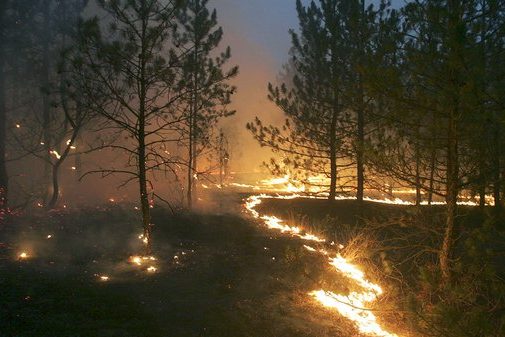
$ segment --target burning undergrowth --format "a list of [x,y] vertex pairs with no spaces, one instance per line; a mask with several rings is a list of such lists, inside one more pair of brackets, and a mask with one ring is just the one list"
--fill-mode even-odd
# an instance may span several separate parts
[[[323,228],[323,226],[303,225],[303,221],[293,221],[294,217],[284,220],[274,215],[267,215],[258,209],[264,200],[291,200],[295,198],[288,196],[277,196],[260,195],[249,197],[245,203],[245,207],[253,217],[257,219],[269,229],[278,231],[288,236],[301,240],[305,249],[316,256],[326,261],[327,271],[323,278],[337,280],[334,284],[327,284],[318,289],[309,291],[308,295],[324,307],[333,310],[353,323],[355,329],[348,330],[347,334],[361,333],[364,335],[390,337],[400,336],[388,331],[387,327],[394,327],[396,331],[403,330],[399,323],[394,306],[394,302],[388,303],[384,289],[369,278],[371,275],[363,273],[363,251],[368,251],[373,244],[374,239],[365,234],[348,233],[348,240],[343,244],[335,241],[338,237],[322,236],[313,232],[315,228]],[[323,279],[315,273],[306,275],[316,280]],[[329,276],[331,271],[333,272],[333,276]],[[400,334],[407,336],[407,332]]]
[[[333,255],[329,255],[330,264],[345,273],[346,269],[360,278],[359,272],[352,269],[353,265],[365,272],[367,279],[381,285],[380,296],[374,301],[363,303],[353,298],[354,292],[359,291],[355,284],[348,284],[339,279],[337,284],[326,284],[310,294],[326,307],[337,310],[344,316],[358,307],[366,308],[356,319],[358,323],[370,312],[381,318],[377,322],[402,336],[501,336],[503,332],[503,296],[505,289],[503,285],[504,274],[503,253],[503,218],[486,216],[491,209],[481,209],[461,205],[458,210],[458,238],[455,249],[455,266],[453,272],[454,277],[450,285],[442,286],[441,277],[437,263],[440,243],[443,236],[445,208],[440,206],[420,207],[365,203],[363,209],[357,214],[354,202],[343,200],[332,202],[321,200],[266,197],[255,209],[260,214],[269,214],[286,220],[286,224],[304,227],[307,232],[315,231],[324,235],[328,242],[344,243],[335,260]],[[326,255],[321,246],[307,243],[306,250]],[[369,335],[390,336],[386,331]],[[401,326],[409,326],[408,332],[402,331]],[[346,283],[349,289],[341,289]],[[353,305],[340,306],[344,303]]]

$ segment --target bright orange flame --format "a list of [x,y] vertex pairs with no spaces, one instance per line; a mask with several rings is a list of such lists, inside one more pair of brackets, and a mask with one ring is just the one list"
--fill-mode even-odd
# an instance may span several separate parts
[[368,292],[362,293],[353,292],[346,296],[335,294],[331,292],[322,290],[318,290],[310,293],[316,300],[326,307],[336,309],[339,313],[355,322],[360,332],[366,334],[383,337],[399,337],[396,334],[385,331],[379,324],[376,317],[372,311],[365,309],[365,304],[373,301],[376,299],[375,295]]
[[[363,292],[352,292],[346,296],[337,294],[324,290],[315,290],[308,294],[314,298],[325,307],[336,309],[340,314],[354,322],[361,333],[381,337],[399,337],[396,334],[385,331],[377,321],[377,318],[372,311],[366,308],[366,304],[373,302],[383,293],[382,288],[366,279],[364,273],[355,265],[346,260],[342,255],[338,254],[334,257],[329,259],[329,263],[339,272],[345,276],[355,281],[356,286],[363,288]],[[325,242],[325,240],[309,233],[302,235],[302,228],[281,224],[284,221],[274,216],[261,215],[254,209],[266,198],[274,198],[289,199],[297,197],[297,195],[289,196],[278,196],[276,197],[263,195],[249,197],[244,204],[246,208],[254,218],[263,220],[266,225],[271,229],[276,229],[283,233],[288,233],[308,241]],[[323,249],[318,250],[308,245],[303,245],[307,250],[325,256],[330,255],[327,251]],[[343,247],[340,243],[337,247],[341,248]],[[335,245],[332,241],[331,246]]]

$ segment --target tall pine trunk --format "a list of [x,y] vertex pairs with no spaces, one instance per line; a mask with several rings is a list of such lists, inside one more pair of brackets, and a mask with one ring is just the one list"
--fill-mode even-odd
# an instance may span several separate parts
[[442,246],[440,252],[440,267],[442,276],[443,284],[448,284],[451,279],[451,268],[450,261],[453,248],[453,241],[455,222],[457,211],[457,198],[459,190],[459,174],[458,151],[458,133],[456,116],[458,116],[458,103],[457,99],[454,103],[454,109],[450,114],[448,124],[447,164],[446,191],[447,194],[446,199],[447,204],[446,225]]
[[5,95],[6,87],[3,55],[3,50],[0,50],[0,205],[7,202],[8,192],[8,176],[6,164],[6,98],[6,93]]
[[[149,198],[147,188],[147,172],[146,163],[147,159],[146,152],[146,96],[147,93],[146,88],[147,79],[146,78],[146,65],[147,59],[145,42],[148,37],[146,36],[147,32],[147,23],[149,18],[143,16],[142,25],[143,23],[141,40],[142,42],[142,47],[140,57],[140,75],[138,79],[140,92],[139,93],[139,105],[138,128],[138,176],[140,197],[142,217],[143,232],[145,243],[145,254],[148,255],[152,254],[152,230],[150,209]],[[141,6],[145,6],[144,2]]]
[[500,137],[500,129],[499,124],[497,121],[493,126],[493,135],[492,133],[493,141],[493,151],[492,149],[493,156],[492,160],[493,166],[493,195],[495,206],[495,208],[497,211],[501,209],[501,170],[502,172],[500,157],[500,149],[501,145],[499,141]]
[[198,160],[196,141],[194,141],[193,146],[193,159],[192,167],[194,172],[192,182],[192,207],[194,208],[197,204],[198,198],[197,194],[198,172],[198,165],[197,158]]
[[464,66],[461,61],[461,57],[463,48],[463,39],[460,25],[463,20],[463,12],[461,0],[448,0],[449,19],[447,28],[449,37],[448,46],[448,71],[451,93],[449,99],[447,127],[447,155],[446,200],[447,204],[446,225],[442,246],[440,252],[440,266],[442,277],[442,285],[450,284],[451,280],[451,256],[453,251],[455,224],[457,212],[457,199],[459,192],[459,159],[458,150],[459,136],[458,123],[461,110],[461,88],[462,86]]
[[8,193],[8,175],[6,165],[6,132],[7,124],[6,115],[6,83],[5,79],[6,73],[6,57],[5,53],[7,41],[6,40],[6,25],[5,27],[7,6],[6,1],[0,2],[0,206],[7,203]]
[[44,148],[45,150],[44,157],[45,157],[43,181],[48,190],[45,193],[46,202],[49,197],[50,184],[51,178],[51,162],[52,160],[50,152],[52,149],[52,144],[50,125],[51,121],[50,92],[50,47],[49,45],[51,36],[50,19],[50,1],[46,0],[44,3],[44,29],[45,35],[43,39],[42,53],[41,86],[43,91],[42,96],[42,127]]
[[[363,36],[359,36],[359,56],[360,66],[358,78],[358,99],[357,124],[357,142],[356,153],[357,175],[357,192],[356,197],[359,204],[362,204],[364,195],[364,159],[365,137],[365,129],[364,86],[364,80],[361,72],[364,65],[364,49],[365,42]],[[360,19],[361,23],[360,28],[360,35],[363,35],[366,27],[365,8],[365,1],[362,0],[360,4]]]
[[431,205],[433,201],[434,189],[435,186],[434,181],[435,175],[436,155],[436,150],[433,144],[430,161],[430,173],[429,182],[428,201],[428,205]]
[[360,204],[363,202],[364,194],[364,145],[365,141],[364,136],[364,128],[365,120],[364,116],[363,97],[363,86],[361,78],[360,81],[360,103],[359,101],[360,106],[357,113],[357,145],[356,150],[357,154],[356,158],[357,162],[357,200]]
[[[193,70],[191,94],[189,126],[189,142],[188,146],[189,150],[188,165],[188,173],[187,196],[188,207],[190,210],[193,208],[195,200],[196,184],[195,180],[197,155],[196,151],[197,135],[198,96],[198,66],[199,58],[198,60],[199,46],[199,35],[197,29],[195,29],[194,34],[195,43],[193,57]],[[197,1],[196,5],[195,12],[199,14],[199,4]],[[194,25],[198,28],[198,22]]]
[[190,107],[189,126],[188,134],[189,139],[188,150],[188,161],[187,184],[187,192],[186,190],[187,197],[187,201],[188,209],[192,210],[192,203],[193,199],[192,195],[193,181],[193,176],[194,172],[193,167],[193,155],[194,157],[193,150],[194,135],[193,124],[193,107]]
[[338,111],[338,106],[333,107],[330,129],[330,154],[329,152],[330,158],[330,189],[329,193],[328,200],[335,200],[336,196],[337,174],[337,138],[336,134]]
[[415,205],[420,207],[421,203],[421,188],[420,167],[420,155],[419,146],[417,143],[415,146],[415,184],[416,194]]
[[152,252],[151,218],[149,200],[147,188],[146,162],[144,128],[145,128],[144,121],[145,120],[141,119],[139,125],[139,143],[138,154],[139,186],[141,206],[142,217],[143,231],[144,239],[146,243],[145,248],[145,254],[149,256]]

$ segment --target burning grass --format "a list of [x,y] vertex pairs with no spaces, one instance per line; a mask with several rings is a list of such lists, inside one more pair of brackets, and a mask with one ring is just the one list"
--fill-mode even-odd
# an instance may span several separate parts
[[[323,306],[337,310],[341,315],[354,323],[357,330],[365,335],[385,337],[398,337],[397,334],[387,331],[378,321],[376,314],[377,309],[373,307],[383,293],[383,289],[379,285],[368,280],[356,261],[359,254],[366,250],[373,241],[365,235],[350,234],[346,243],[350,245],[347,249],[344,244],[336,244],[332,241],[329,248],[325,247],[327,240],[310,232],[311,228],[319,226],[301,226],[302,220],[297,224],[292,215],[288,224],[276,216],[263,215],[256,209],[264,199],[292,200],[289,196],[274,197],[262,195],[260,196],[250,196],[244,205],[254,218],[262,220],[269,229],[277,230],[284,234],[288,234],[307,242],[314,242],[319,244],[318,248],[306,245],[302,246],[310,252],[329,259],[329,264],[349,281],[350,290],[343,295],[332,292],[329,288],[310,291],[309,294]],[[344,250],[349,256],[341,255]]]
[[[442,205],[418,208],[411,206],[393,206],[385,204],[366,203],[360,211],[351,202],[343,200],[330,202],[324,200],[283,198],[279,199],[268,199],[256,208],[258,212],[272,214],[280,218],[302,219],[306,227],[322,228],[328,241],[346,242],[340,251],[341,256],[352,263],[360,266],[369,280],[381,285],[383,292],[378,301],[362,304],[354,295],[357,290],[350,285],[346,293],[350,296],[340,297],[341,292],[329,285],[311,293],[321,303],[342,313],[362,307],[371,310],[356,318],[365,320],[370,311],[380,317],[379,323],[402,336],[435,336],[439,337],[482,336],[501,336],[505,331],[505,316],[503,311],[505,288],[503,281],[505,274],[503,254],[504,244],[503,218],[487,214],[491,209],[480,210],[476,207],[460,206],[458,212],[458,238],[456,245],[452,284],[441,287],[441,279],[438,266],[438,249],[444,228],[443,217],[445,209]],[[307,244],[306,251],[317,252],[317,247]],[[408,326],[410,331],[404,331],[400,326]],[[390,335],[378,333],[374,335]]]

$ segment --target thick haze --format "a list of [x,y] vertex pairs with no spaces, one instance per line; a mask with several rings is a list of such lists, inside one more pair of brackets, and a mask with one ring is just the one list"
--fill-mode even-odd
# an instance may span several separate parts
[[[234,170],[243,171],[252,171],[260,168],[261,162],[270,158],[270,151],[259,146],[245,128],[245,124],[256,116],[265,121],[275,122],[283,120],[283,115],[267,98],[267,84],[274,81],[282,66],[288,59],[288,53],[291,43],[288,29],[297,29],[298,25],[295,0],[210,0],[209,5],[217,9],[219,24],[224,28],[224,38],[221,47],[228,45],[232,48],[232,63],[240,65],[240,73],[235,83],[238,87],[238,92],[233,99],[233,105],[238,114],[225,122],[226,128],[232,132],[231,137],[238,137],[233,142],[231,165]],[[393,6],[398,7],[403,4],[404,0],[392,0]]]

